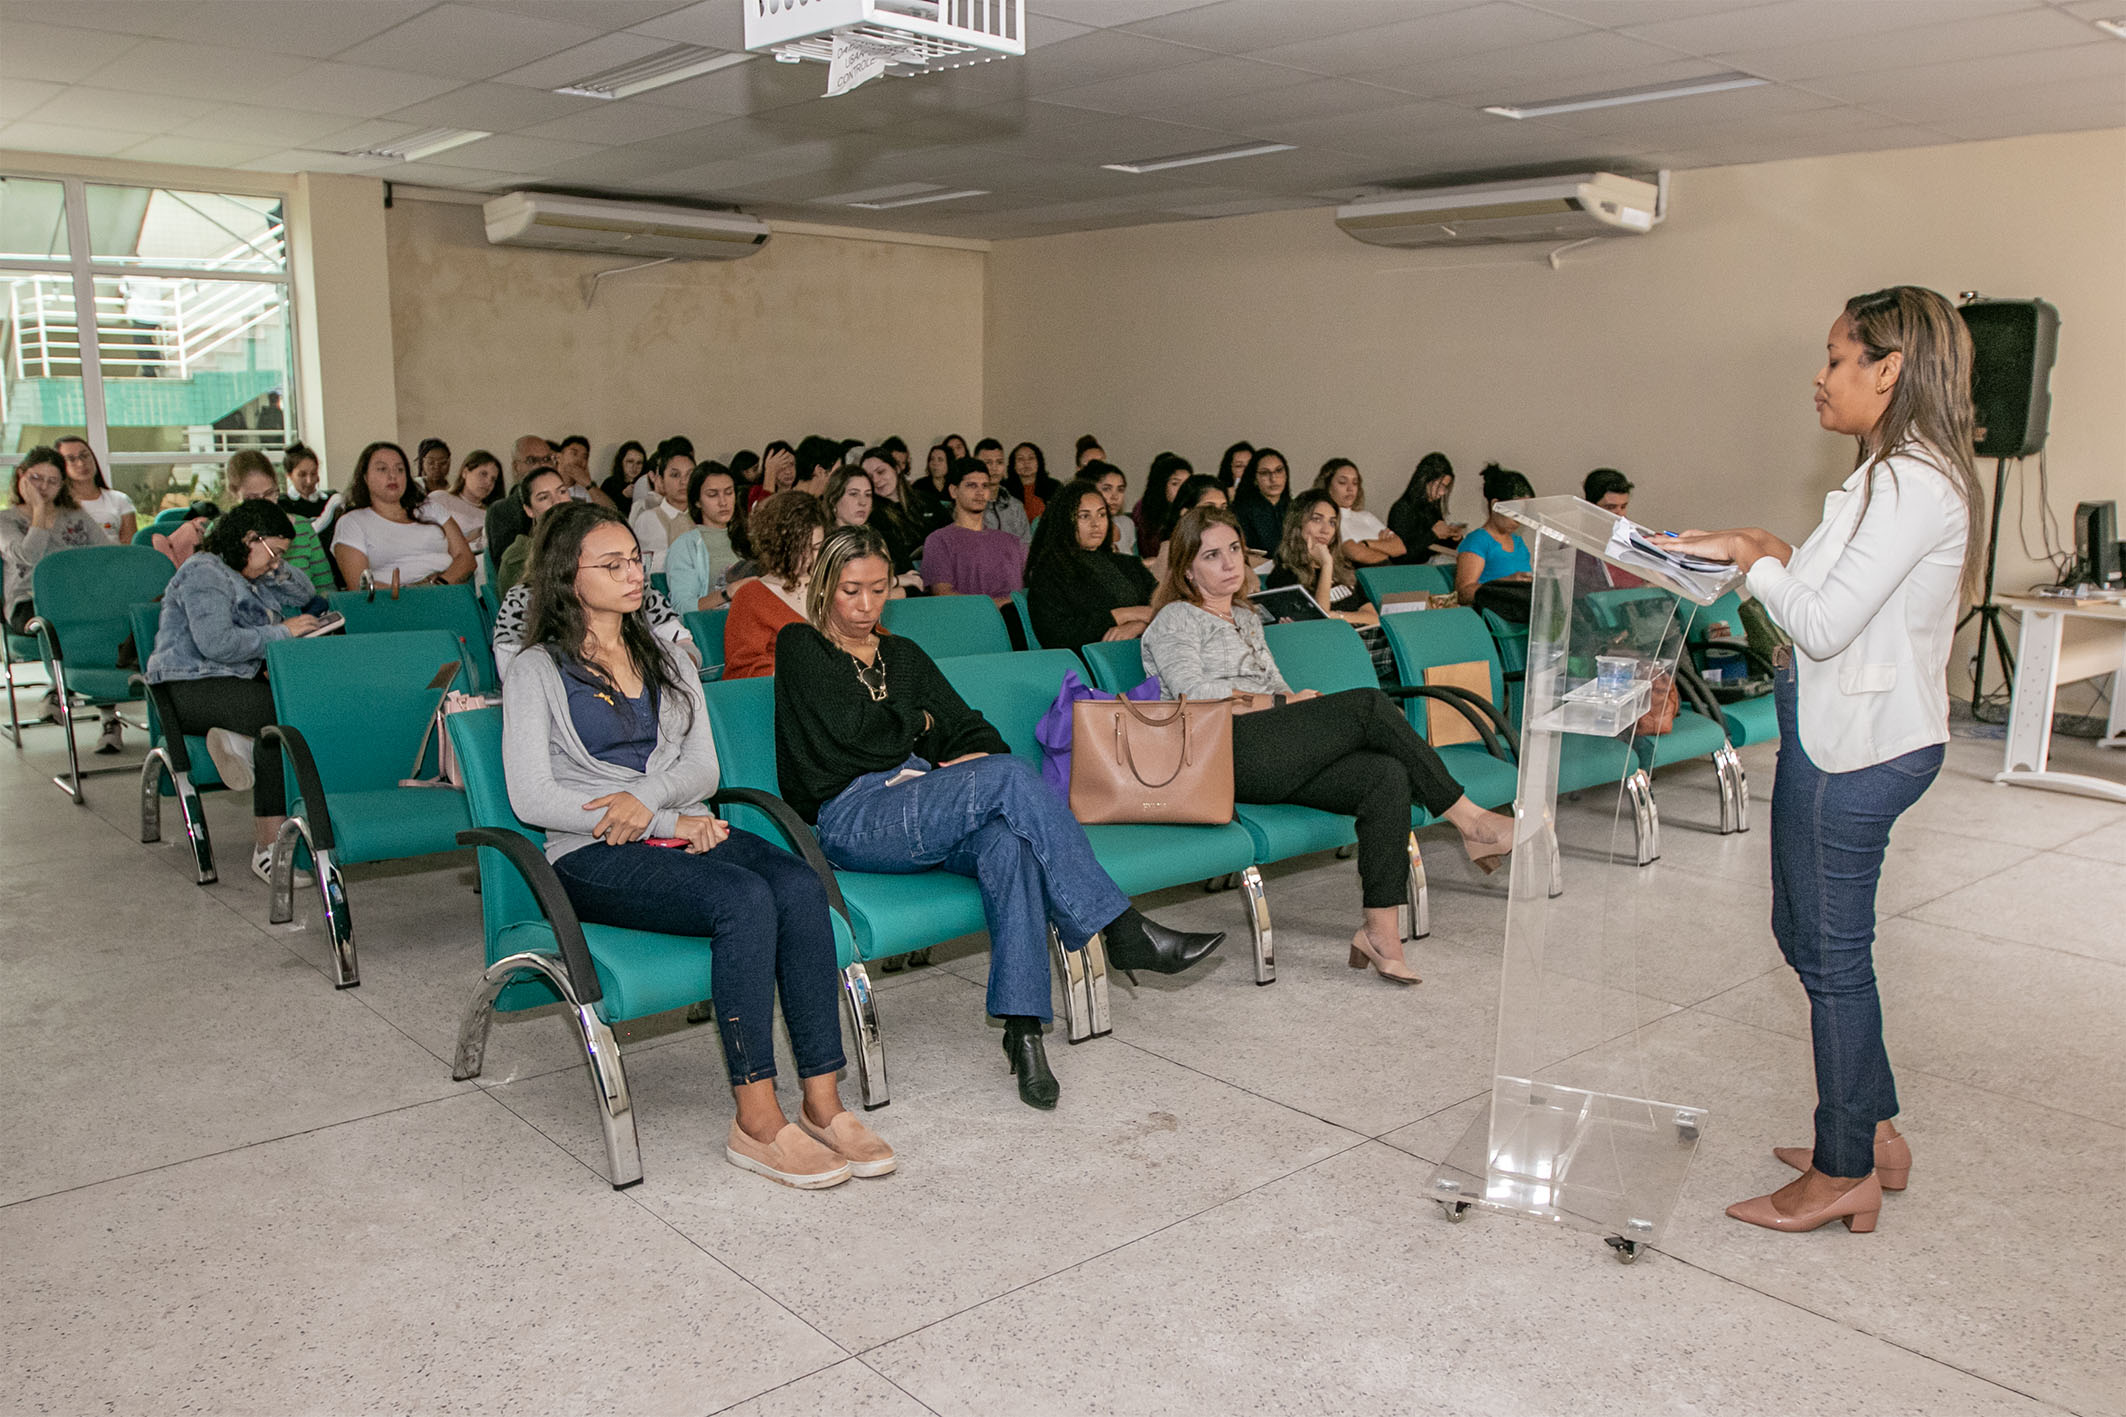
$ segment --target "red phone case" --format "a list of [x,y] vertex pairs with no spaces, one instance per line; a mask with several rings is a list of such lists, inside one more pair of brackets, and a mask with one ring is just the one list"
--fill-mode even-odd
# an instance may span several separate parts
[[686,848],[689,844],[688,839],[673,837],[645,837],[643,843],[654,847],[677,848]]

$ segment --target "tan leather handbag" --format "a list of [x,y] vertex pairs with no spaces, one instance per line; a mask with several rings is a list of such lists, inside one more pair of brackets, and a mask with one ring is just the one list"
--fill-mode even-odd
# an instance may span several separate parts
[[1069,802],[1074,817],[1086,824],[1131,823],[1226,824],[1234,818],[1232,699],[1194,700],[1183,698],[1175,701],[1083,700],[1073,705],[1073,749]]

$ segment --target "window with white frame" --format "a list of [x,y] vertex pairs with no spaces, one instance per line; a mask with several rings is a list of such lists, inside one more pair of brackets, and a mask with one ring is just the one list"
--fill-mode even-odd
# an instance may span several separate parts
[[143,526],[163,507],[219,494],[222,467],[233,450],[256,447],[274,458],[298,437],[293,391],[294,345],[284,204],[279,197],[185,191],[43,176],[0,176],[0,469],[10,469],[28,449],[71,435],[88,439],[111,483],[133,499]]

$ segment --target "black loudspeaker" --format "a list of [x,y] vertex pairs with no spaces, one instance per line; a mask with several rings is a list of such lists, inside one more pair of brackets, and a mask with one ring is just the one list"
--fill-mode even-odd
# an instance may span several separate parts
[[2037,453],[2046,441],[2050,404],[2049,375],[2056,359],[2060,317],[2057,308],[2044,300],[2005,300],[1975,299],[1959,307],[1974,342],[1974,399],[1978,457],[2017,458]]

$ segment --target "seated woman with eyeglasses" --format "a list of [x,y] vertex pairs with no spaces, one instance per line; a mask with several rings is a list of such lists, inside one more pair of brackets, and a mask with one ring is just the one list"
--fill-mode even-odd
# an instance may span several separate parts
[[1224,508],[1202,507],[1181,518],[1173,534],[1168,573],[1158,592],[1158,610],[1142,641],[1144,663],[1170,697],[1234,699],[1233,749],[1236,799],[1249,804],[1288,803],[1356,816],[1364,923],[1351,940],[1350,968],[1372,966],[1382,978],[1404,986],[1421,981],[1405,962],[1395,912],[1408,901],[1407,843],[1413,801],[1456,827],[1472,860],[1488,873],[1513,848],[1513,820],[1474,805],[1393,701],[1375,687],[1328,694],[1293,690],[1279,672],[1245,588],[1251,574],[1237,519]]
[[1080,477],[1051,492],[1041,521],[1036,524],[1026,566],[1027,600],[1034,634],[1043,648],[1078,650],[1090,642],[1138,638],[1152,619],[1151,600],[1157,584],[1140,559],[1115,551],[1115,528],[1108,500],[1097,485],[1101,476],[1114,470],[1102,462],[1082,468]]
[[154,647],[144,671],[148,683],[164,688],[183,732],[202,735],[223,783],[234,791],[251,790],[255,832],[249,869],[262,880],[270,881],[271,848],[286,812],[281,751],[254,752],[257,736],[277,718],[265,671],[266,648],[274,641],[310,633],[325,605],[310,579],[284,560],[297,532],[292,519],[268,495],[246,499],[211,523],[196,553],[185,560],[165,588]]
[[1060,1090],[1045,1056],[1041,1027],[1051,1018],[1048,939],[1051,921],[1067,949],[1081,949],[1094,934],[1104,934],[1109,962],[1119,969],[1179,973],[1214,951],[1224,935],[1174,932],[1140,914],[1095,860],[1083,829],[1034,768],[1012,756],[998,732],[963,701],[926,653],[911,640],[878,632],[892,580],[889,552],[875,531],[861,526],[836,532],[821,550],[808,590],[806,622],[785,627],[777,638],[775,714],[778,777],[783,797],[816,828],[825,855],[844,870],[903,874],[938,868],[977,880],[992,943],[986,1008],[1005,1023],[1003,1046],[1023,1102],[1040,1109],[1054,1108]]
[[[642,612],[646,576],[636,538],[616,512],[600,505],[570,502],[539,519],[530,566],[531,626],[526,650],[514,662],[504,683],[504,763],[511,806],[521,820],[546,832],[546,854],[578,915],[584,922],[715,940],[709,986],[738,1110],[725,1145],[730,1163],[787,1185],[814,1190],[893,1170],[894,1152],[841,1105],[836,1075],[843,1066],[835,943],[823,884],[800,859],[757,836],[727,827],[707,805],[719,782],[718,761],[696,672],[685,656],[651,634]],[[804,1097],[797,1122],[788,1122],[776,1097],[772,1026],[777,987]]]

